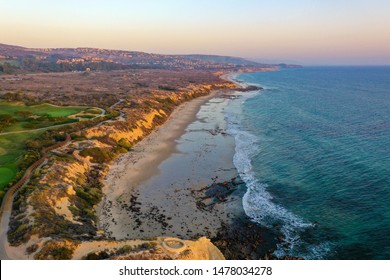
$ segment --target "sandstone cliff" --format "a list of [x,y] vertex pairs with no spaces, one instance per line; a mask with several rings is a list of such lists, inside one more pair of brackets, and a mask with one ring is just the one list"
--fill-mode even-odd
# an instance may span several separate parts
[[[186,101],[196,97],[209,94],[211,90],[236,87],[230,83],[215,83],[211,84],[192,85],[164,95],[159,91],[147,98],[139,97],[132,99],[124,99],[109,109],[114,118],[73,134],[71,143],[54,151],[43,165],[35,171],[29,182],[19,192],[15,198],[8,236],[10,244],[20,250],[25,250],[25,255],[40,259],[45,258],[74,258],[73,253],[77,254],[85,246],[93,246],[106,241],[103,233],[97,230],[95,208],[102,198],[103,178],[107,171],[109,163],[117,156],[130,150],[132,146],[149,134],[158,126],[165,122],[176,106]],[[140,250],[133,251],[126,254],[113,254],[111,258],[125,258],[134,259],[138,258],[199,259],[222,259],[223,255],[219,251],[208,239],[202,238],[197,241],[184,241],[186,250],[177,254],[164,247],[161,239],[157,240],[156,250],[152,252],[144,252]]]

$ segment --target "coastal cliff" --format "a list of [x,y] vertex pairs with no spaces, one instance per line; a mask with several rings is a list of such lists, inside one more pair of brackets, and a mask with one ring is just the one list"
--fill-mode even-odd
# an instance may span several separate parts
[[217,247],[213,245],[209,239],[202,237],[197,240],[183,240],[175,238],[157,237],[151,240],[131,240],[116,242],[118,241],[97,241],[87,242],[77,245],[74,250],[73,259],[94,259],[129,260],[215,260],[224,260],[224,257]]
[[[66,145],[51,152],[45,162],[36,170],[27,183],[20,190],[15,197],[9,225],[8,238],[10,245],[7,249],[10,257],[19,258],[54,259],[68,259],[73,257],[73,253],[87,241],[90,246],[94,242],[108,242],[104,232],[98,230],[96,208],[103,196],[103,179],[109,168],[109,163],[122,153],[126,153],[138,142],[167,120],[175,108],[184,102],[200,96],[204,96],[215,90],[235,88],[234,84],[220,80],[218,83],[196,85],[192,84],[174,91],[170,89],[169,95],[160,90],[146,97],[119,100],[110,110],[115,117],[79,131],[72,133],[72,141]],[[209,240],[201,239],[195,242],[186,241],[186,254],[177,256],[167,253],[163,256],[152,253],[145,254],[137,250],[126,256],[129,258],[149,258],[196,259],[223,258],[222,254],[212,244]],[[112,258],[126,258],[115,253]]]

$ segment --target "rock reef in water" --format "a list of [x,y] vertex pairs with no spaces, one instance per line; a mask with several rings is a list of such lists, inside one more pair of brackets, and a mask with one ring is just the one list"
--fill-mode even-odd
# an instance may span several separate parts
[[254,91],[261,90],[264,88],[257,86],[251,85],[243,88],[239,88],[235,90],[241,92],[245,92]]

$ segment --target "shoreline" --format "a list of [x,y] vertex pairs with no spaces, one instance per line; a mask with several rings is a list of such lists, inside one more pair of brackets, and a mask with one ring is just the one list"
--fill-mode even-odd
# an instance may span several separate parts
[[[104,198],[98,207],[99,230],[103,230],[108,238],[119,240],[150,238],[158,236],[176,237],[189,240],[205,236],[211,239],[228,259],[254,259],[265,258],[274,250],[277,238],[270,230],[250,221],[243,209],[242,198],[246,191],[246,186],[242,181],[233,162],[235,150],[235,139],[226,132],[225,109],[229,103],[244,93],[236,89],[215,91],[209,95],[197,98],[180,105],[164,124],[134,146],[134,150],[117,159],[111,166],[105,179]],[[239,73],[228,73],[220,78],[236,83],[241,89],[249,86],[232,78]]]
[[[173,236],[183,238],[192,238],[203,233],[202,229],[198,231],[192,229],[184,230],[196,219],[202,220],[208,224],[207,229],[213,236],[217,234],[216,230],[221,224],[198,210],[195,200],[187,199],[195,194],[189,190],[197,191],[214,182],[212,173],[208,174],[203,166],[194,167],[195,156],[185,157],[196,152],[190,147],[188,151],[183,151],[184,142],[199,142],[199,139],[185,140],[181,138],[192,133],[190,126],[197,122],[205,123],[206,116],[199,116],[200,109],[211,105],[212,100],[219,99],[223,102],[229,102],[225,95],[235,92],[231,90],[217,90],[206,96],[200,97],[180,105],[163,125],[155,130],[151,134],[135,145],[133,150],[119,158],[112,164],[105,179],[104,198],[98,209],[99,225],[99,230],[104,230],[107,236],[118,240],[140,238],[150,238],[156,236]],[[234,152],[234,146],[233,139],[221,134],[218,145],[222,147],[230,146],[229,150],[224,156],[231,166],[226,166],[225,171],[217,171],[215,177],[224,178],[225,182],[238,176],[232,160]],[[208,131],[194,131],[193,136],[203,132],[205,137],[210,137],[209,141],[201,142],[205,145],[198,148],[197,153],[199,157],[211,142],[215,135],[212,135],[213,124]],[[153,211],[158,208],[160,219],[148,217],[148,213]],[[190,168],[202,170],[199,175],[188,174]],[[169,166],[164,169],[163,163],[170,162],[174,157],[173,168]],[[175,205],[180,215],[171,210],[170,203]],[[147,204],[156,198],[164,203]],[[221,111],[222,105],[217,103],[215,109]],[[129,228],[135,224],[139,225],[133,228],[139,230],[134,232]],[[227,216],[221,208],[218,215]],[[165,186],[163,190],[154,187],[157,185]],[[193,130],[204,130],[203,125]],[[167,201],[173,197],[175,197],[175,201]],[[183,157],[182,161],[178,163],[179,157]],[[204,162],[211,161],[208,157]],[[175,190],[169,189],[174,185]],[[163,177],[165,173],[171,175]],[[172,174],[178,171],[181,174]],[[213,168],[209,165],[206,169]],[[180,206],[181,201],[186,201]],[[223,118],[218,122],[224,122]],[[182,167],[188,164],[188,168]],[[127,216],[133,216],[130,220]],[[225,217],[224,222],[229,219]],[[158,224],[162,224],[160,229]]]
[[[253,259],[266,258],[275,246],[275,236],[268,230],[252,222],[245,214],[242,203],[242,198],[246,190],[246,186],[241,179],[233,162],[235,147],[234,137],[227,132],[227,123],[225,119],[225,108],[247,90],[244,83],[239,84],[233,77],[239,73],[229,73],[220,77],[238,85],[241,89],[232,89],[216,90],[207,95],[190,100],[176,107],[165,123],[154,130],[134,146],[131,152],[124,154],[112,163],[109,171],[106,175],[103,200],[95,207],[96,211],[99,240],[112,241],[150,240],[154,238],[179,238],[183,240],[197,240],[202,237],[209,238],[228,259]],[[20,253],[26,249],[22,246],[12,253]],[[23,254],[16,258],[21,259],[27,256]],[[83,252],[82,245],[78,254]]]
[[[145,180],[158,173],[158,165],[163,161],[176,152],[176,142],[184,133],[186,128],[195,121],[200,108],[213,98],[226,94],[234,94],[235,89],[226,89],[222,90],[216,90],[205,96],[198,97],[181,104],[174,110],[165,123],[155,129],[147,136],[135,145],[130,152],[122,155],[111,163],[109,173],[105,177],[105,186],[103,190],[105,198],[107,194],[114,194],[118,189],[111,184],[116,180],[122,179],[124,170],[133,166],[132,172],[136,172],[129,178],[133,181],[132,185],[138,185]],[[238,75],[238,71],[220,75],[220,78],[236,84],[240,88],[244,88],[249,85],[238,81],[233,78]]]
[[132,171],[136,173],[130,176],[133,181],[132,185],[137,185],[158,172],[158,165],[165,159],[175,152],[175,142],[184,132],[187,126],[194,121],[201,106],[211,99],[219,95],[223,94],[228,90],[217,90],[206,96],[202,96],[184,103],[178,106],[163,125],[157,128],[149,135],[136,144],[133,148],[131,152],[122,155],[113,162],[110,166],[110,175],[106,175],[105,184],[103,191],[105,195],[115,194],[118,190],[111,184],[118,179],[125,179],[123,173],[126,168],[133,168]]

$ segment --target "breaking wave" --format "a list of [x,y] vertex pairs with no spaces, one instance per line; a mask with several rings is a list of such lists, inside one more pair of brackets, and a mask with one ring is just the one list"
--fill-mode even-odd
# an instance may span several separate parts
[[257,90],[256,92],[246,93],[239,102],[232,100],[231,103],[236,102],[230,110],[226,110],[225,118],[227,122],[228,128],[227,132],[235,138],[235,152],[233,160],[236,168],[242,179],[246,183],[247,190],[243,198],[243,205],[246,215],[250,217],[253,221],[269,228],[279,227],[283,237],[283,241],[278,244],[278,247],[274,254],[279,257],[285,255],[290,255],[303,257],[307,259],[321,259],[330,249],[330,244],[323,243],[319,245],[313,245],[305,244],[301,239],[301,233],[310,228],[314,227],[313,224],[296,215],[280,205],[275,203],[271,194],[267,191],[268,185],[261,182],[261,179],[256,177],[256,173],[253,169],[252,162],[252,158],[257,155],[261,148],[261,144],[256,136],[243,128],[242,121],[242,107],[248,99],[256,96],[261,93]]

